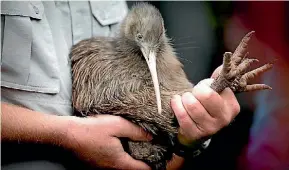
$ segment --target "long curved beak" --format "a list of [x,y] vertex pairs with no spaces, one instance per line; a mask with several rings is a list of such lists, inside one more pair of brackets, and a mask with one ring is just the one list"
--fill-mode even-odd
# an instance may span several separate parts
[[154,87],[156,98],[158,112],[160,115],[162,111],[161,100],[160,91],[158,78],[157,74],[156,65],[156,54],[154,50],[150,50],[150,49],[141,48],[141,50],[149,68],[150,74],[151,74]]

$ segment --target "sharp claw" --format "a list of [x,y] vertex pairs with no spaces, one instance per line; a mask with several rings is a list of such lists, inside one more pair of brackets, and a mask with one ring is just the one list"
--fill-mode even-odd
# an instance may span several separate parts
[[248,58],[244,60],[244,62],[239,65],[238,69],[238,71],[239,69],[238,74],[243,73],[244,73],[245,70],[246,72],[247,67],[248,69],[250,65],[254,62],[259,62],[259,60],[255,59],[248,59]]
[[246,56],[245,52],[247,51],[248,45],[249,42],[252,36],[255,32],[256,31],[252,31],[245,35],[245,36],[242,40],[241,42],[236,49],[233,55],[232,59],[235,65],[236,65],[241,62],[242,58],[244,58],[244,56]]
[[264,84],[254,84],[252,85],[247,85],[245,89],[242,91],[247,92],[249,92],[259,90],[264,90],[269,89],[270,90],[273,88],[269,86]]
[[273,64],[271,63],[267,63],[269,64],[266,64],[258,68],[247,73],[243,75],[241,79],[243,79],[248,82],[249,81],[256,77],[265,72],[273,67]]

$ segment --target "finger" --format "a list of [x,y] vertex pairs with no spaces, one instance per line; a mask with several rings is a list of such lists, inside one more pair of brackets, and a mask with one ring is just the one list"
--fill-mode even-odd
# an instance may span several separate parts
[[[224,108],[223,113],[220,118],[221,118],[219,122],[220,122],[224,125],[226,125],[230,123],[233,119],[240,111],[240,106],[235,95],[231,89],[230,88],[226,88],[219,94],[223,100],[224,102]],[[198,84],[205,84],[208,86],[210,86],[213,81],[212,79],[206,79],[202,81]]]
[[174,112],[180,126],[181,127],[180,132],[181,134],[185,136],[194,137],[192,133],[186,134],[189,132],[196,132],[197,128],[195,122],[194,124],[192,119],[191,121],[191,119],[183,105],[181,97],[182,96],[176,95],[172,98],[171,102],[171,106]]
[[[196,125],[196,126],[199,130],[200,131],[204,132],[205,130],[210,129],[210,126],[212,126],[212,122],[214,122],[213,118],[211,117],[207,111],[199,101],[194,97],[192,93],[187,92],[182,95],[182,103],[190,117]],[[190,131],[191,133],[191,130]]]
[[212,89],[210,88],[208,84],[213,80],[210,79],[206,79],[208,80],[202,81],[195,86],[192,91],[193,94],[197,99],[203,106],[211,116],[215,118],[222,117],[222,113],[224,108],[224,102],[220,95]]
[[229,88],[227,88],[223,90],[224,91],[220,93],[220,95],[223,99],[225,101],[225,105],[226,109],[224,112],[224,118],[227,124],[231,122],[238,114],[240,111],[240,106],[236,97],[232,90]]
[[116,165],[118,165],[120,166],[116,168],[118,169],[133,170],[137,169],[140,170],[151,170],[151,168],[146,164],[144,162],[133,159],[130,155],[125,152],[123,152],[123,154],[119,156],[119,158],[120,159],[116,160]]
[[118,137],[126,137],[132,139],[130,140],[139,141],[150,141],[152,138],[152,136],[142,128],[132,123],[127,120],[120,117],[117,117],[117,119],[113,126],[112,135]]

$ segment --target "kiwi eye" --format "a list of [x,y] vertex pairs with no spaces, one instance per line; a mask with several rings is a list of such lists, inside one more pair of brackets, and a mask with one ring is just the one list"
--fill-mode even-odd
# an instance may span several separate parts
[[140,40],[144,39],[143,38],[143,35],[139,33],[137,35],[137,39]]

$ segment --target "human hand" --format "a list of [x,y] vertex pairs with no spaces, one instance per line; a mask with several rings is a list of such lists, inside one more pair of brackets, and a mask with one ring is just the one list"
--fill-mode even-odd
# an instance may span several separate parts
[[67,142],[68,148],[75,152],[78,157],[94,166],[102,168],[117,169],[140,169],[146,170],[151,168],[144,163],[140,161],[134,159],[128,154],[124,150],[119,139],[116,137],[126,137],[132,140],[137,141],[148,141],[153,138],[141,128],[126,120],[122,118],[117,116],[107,115],[99,115],[95,117],[82,118],[74,117],[70,126],[67,137],[68,137]]
[[[227,88],[219,94],[214,91],[210,88],[210,85],[213,81],[213,79],[207,79],[202,81],[193,88],[192,93],[186,93],[181,96],[175,96],[171,101],[171,106],[176,116],[180,126],[178,137],[180,142],[184,145],[190,146],[201,139],[207,137],[214,134],[224,127],[230,123],[233,119],[240,111],[240,107],[234,94],[229,88]],[[168,162],[167,167],[168,170],[180,169],[184,164],[184,158],[174,154],[172,159]],[[211,78],[216,78],[221,70],[222,70],[222,66],[219,66],[212,74]]]
[[[171,102],[171,106],[175,114],[180,126],[178,136],[180,143],[188,146],[192,144],[196,141],[214,134],[224,127],[228,125],[236,116],[240,111],[240,107],[238,102],[233,92],[228,88],[219,94],[210,88],[210,85],[213,81],[213,79],[205,79],[196,85],[193,89],[191,93],[189,92],[185,93],[181,96],[177,95],[172,98]],[[221,68],[217,68],[212,77],[216,77],[219,69]]]

